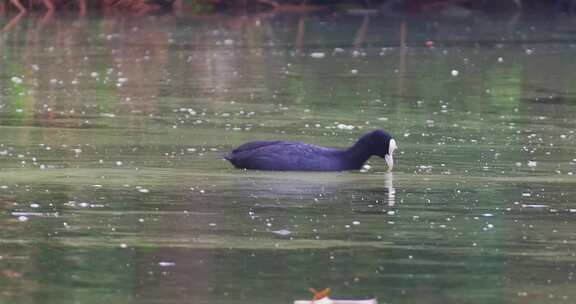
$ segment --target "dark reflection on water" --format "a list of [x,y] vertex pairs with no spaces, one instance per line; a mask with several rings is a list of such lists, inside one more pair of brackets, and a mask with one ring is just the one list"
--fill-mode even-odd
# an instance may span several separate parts
[[[576,263],[574,230],[576,150],[574,87],[576,42],[572,18],[470,16],[466,19],[430,17],[354,16],[336,14],[194,19],[159,17],[103,19],[77,17],[2,19],[0,25],[7,30],[0,39],[0,241],[0,302],[21,303],[265,303],[290,303],[293,299],[309,297],[307,288],[331,287],[338,296],[376,295],[383,303],[572,303],[576,297],[572,285]],[[307,173],[246,172],[232,169],[220,156],[244,141],[258,139],[289,139],[342,147],[353,143],[364,131],[379,127],[392,131],[400,145],[395,173],[385,173],[383,160],[371,159],[367,172]]]

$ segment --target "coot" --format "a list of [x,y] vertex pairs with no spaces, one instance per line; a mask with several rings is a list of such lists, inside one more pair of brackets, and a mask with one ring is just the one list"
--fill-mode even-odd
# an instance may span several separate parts
[[256,141],[245,143],[226,155],[225,159],[231,162],[236,168],[248,169],[282,171],[332,171],[359,170],[363,165],[373,154],[384,158],[390,171],[393,167],[393,154],[397,146],[396,142],[389,133],[382,130],[375,130],[364,135],[353,145],[347,149],[328,148],[299,142],[281,141]]

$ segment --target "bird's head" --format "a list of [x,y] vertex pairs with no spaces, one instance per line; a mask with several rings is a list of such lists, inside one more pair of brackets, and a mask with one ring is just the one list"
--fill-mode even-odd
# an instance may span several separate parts
[[394,152],[398,147],[396,142],[394,138],[390,134],[385,131],[381,130],[375,130],[368,134],[374,150],[374,154],[383,158],[384,158],[388,166],[389,171],[393,170],[394,162],[394,157],[393,159]]

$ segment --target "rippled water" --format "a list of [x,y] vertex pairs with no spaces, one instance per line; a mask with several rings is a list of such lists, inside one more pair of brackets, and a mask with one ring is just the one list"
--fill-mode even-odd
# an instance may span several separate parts
[[[5,30],[0,39],[0,247],[0,303],[286,303],[309,296],[307,289],[331,287],[335,296],[377,296],[381,303],[572,303],[576,298],[573,284],[576,259],[576,181],[575,114],[576,38],[571,17],[542,17],[453,19],[430,17],[359,16],[338,14],[326,16],[296,15],[186,19],[169,17],[117,18],[25,18],[14,24],[0,21]],[[383,128],[394,134],[399,144],[395,172],[386,174],[384,160],[372,158],[368,172],[320,173],[273,173],[236,170],[219,158],[235,146],[254,139],[285,139],[343,147],[373,128]]]

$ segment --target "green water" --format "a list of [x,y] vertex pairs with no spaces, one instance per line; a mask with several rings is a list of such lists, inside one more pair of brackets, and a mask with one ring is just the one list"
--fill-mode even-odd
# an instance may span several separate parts
[[[308,287],[331,287],[335,296],[377,296],[381,303],[571,303],[576,301],[574,282],[576,267],[576,121],[576,37],[570,17],[470,18],[464,20],[429,17],[360,16],[339,14],[324,16],[283,15],[255,17],[175,18],[167,16],[132,18],[25,18],[1,34],[0,48],[0,303],[284,303],[309,298]],[[348,146],[364,132],[382,127],[394,135],[399,145],[394,173],[387,173],[383,159],[371,158],[367,172],[323,173],[241,172],[219,157],[244,141],[263,139],[299,140],[329,146]]]

